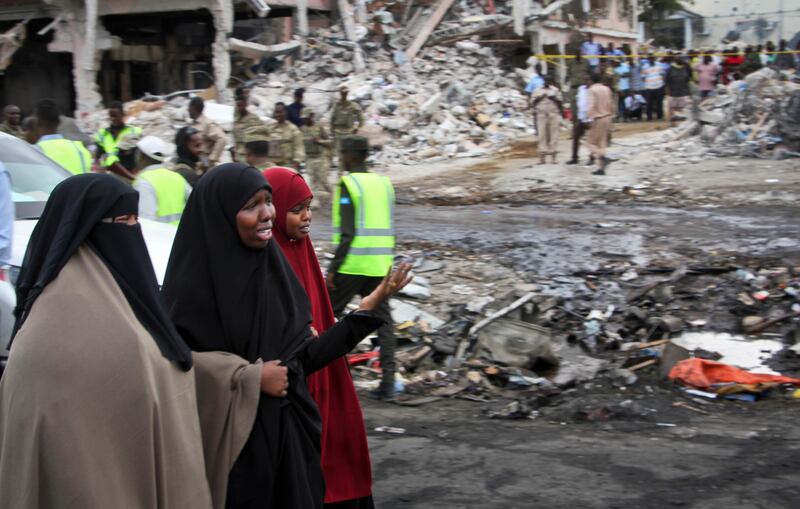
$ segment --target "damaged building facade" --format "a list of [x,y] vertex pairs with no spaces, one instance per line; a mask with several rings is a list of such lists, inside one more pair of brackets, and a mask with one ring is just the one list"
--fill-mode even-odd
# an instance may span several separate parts
[[627,46],[632,49],[638,40],[638,20],[639,8],[637,0],[555,0],[542,7],[535,6],[525,18],[524,24],[526,32],[530,35],[531,47],[534,54],[547,54],[556,55],[570,52],[570,44],[591,35],[593,40],[605,46],[612,42],[616,48]]
[[[275,71],[284,61],[291,61],[307,34],[313,48],[313,34],[339,20],[353,53],[349,56],[357,72],[365,71],[363,48],[374,52],[375,34],[391,31],[393,35],[387,46],[395,54],[395,65],[412,61],[428,48],[468,41],[490,49],[514,68],[526,67],[530,55],[560,55],[573,52],[576,44],[590,36],[597,42],[631,50],[637,45],[639,1],[635,0],[513,0],[486,3],[424,0],[355,2],[342,0],[223,0],[13,0],[0,6],[0,31],[14,34],[13,55],[0,65],[0,95],[4,104],[17,103],[27,115],[40,98],[51,97],[67,112],[76,111],[79,118],[115,100],[130,101],[149,95],[167,98],[171,94],[214,87],[218,101],[231,102],[231,86]],[[563,60],[540,58],[545,68]],[[390,11],[390,23],[376,21]]]
[[16,103],[27,113],[43,97],[53,98],[66,111],[77,111],[78,115],[97,110],[112,99],[131,100],[147,94],[162,95],[182,90],[215,87],[221,100],[230,99],[229,83],[233,65],[250,66],[253,62],[247,59],[230,59],[230,40],[254,41],[263,44],[273,44],[290,41],[295,34],[312,26],[326,26],[329,22],[330,0],[278,0],[267,3],[262,0],[235,1],[220,0],[16,0],[0,5],[0,27],[4,32],[17,27],[23,32],[22,40],[0,75],[0,93],[3,103]]

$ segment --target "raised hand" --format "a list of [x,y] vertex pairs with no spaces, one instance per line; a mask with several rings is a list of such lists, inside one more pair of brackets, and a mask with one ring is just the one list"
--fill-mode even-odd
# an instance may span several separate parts
[[360,310],[371,311],[375,309],[383,302],[396,294],[406,286],[414,277],[409,275],[412,265],[408,263],[400,263],[397,267],[393,267],[385,277],[379,286],[369,295],[362,299],[358,309]]

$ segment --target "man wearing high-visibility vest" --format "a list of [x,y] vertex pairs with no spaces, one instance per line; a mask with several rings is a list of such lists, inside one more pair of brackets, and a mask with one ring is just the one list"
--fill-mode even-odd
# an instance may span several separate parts
[[36,107],[37,129],[39,136],[37,147],[48,157],[73,174],[89,173],[92,168],[92,156],[88,149],[80,142],[65,139],[62,135],[58,134],[60,120],[58,107],[54,101],[46,99],[39,102]]
[[[342,137],[340,146],[343,166],[350,173],[343,176],[334,191],[332,217],[334,233],[333,242],[336,247],[335,255],[328,268],[327,283],[334,313],[339,316],[355,295],[365,297],[378,287],[393,265],[395,242],[393,226],[394,190],[388,178],[368,172],[365,163],[368,152],[368,141],[365,137],[353,135]],[[380,399],[392,400],[395,395],[395,351],[396,343],[388,299],[374,311],[385,323],[378,331],[380,346],[380,361],[383,375],[379,388],[372,394]]]
[[124,105],[119,101],[114,101],[109,105],[108,112],[110,123],[109,127],[100,129],[95,136],[96,154],[101,167],[109,169],[116,164],[121,164],[128,172],[134,168],[126,166],[120,161],[120,157],[118,145],[121,140],[127,138],[138,138],[142,136],[142,128],[126,125],[124,115]]
[[164,162],[174,153],[174,146],[154,136],[146,136],[137,143],[137,168],[141,168],[132,185],[139,193],[139,217],[170,224],[177,226],[192,189],[186,180],[178,173],[165,167]]

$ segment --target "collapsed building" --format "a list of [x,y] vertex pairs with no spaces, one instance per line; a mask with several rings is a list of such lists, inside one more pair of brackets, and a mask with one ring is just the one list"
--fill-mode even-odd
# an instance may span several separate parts
[[[341,58],[353,62],[356,71],[364,71],[363,46],[367,32],[393,32],[391,46],[405,55],[396,64],[413,59],[426,47],[468,40],[512,54],[518,67],[533,53],[562,54],[570,41],[590,33],[600,43],[614,42],[617,47],[636,42],[638,0],[512,0],[481,2],[442,0],[359,1],[352,5],[346,0],[192,0],[183,1],[127,0],[14,0],[0,5],[0,30],[5,32],[0,70],[0,96],[4,104],[17,103],[27,113],[39,98],[52,97],[65,111],[90,112],[115,99],[129,101],[149,94],[160,95],[215,86],[220,102],[231,101],[231,75],[247,78],[268,73],[301,55],[306,36],[314,30],[331,26],[340,19],[352,51]],[[453,13],[470,11],[472,16],[458,16]]]
[[114,99],[131,100],[146,94],[166,94],[179,90],[217,87],[223,100],[229,98],[228,83],[231,72],[230,38],[253,39],[268,45],[291,40],[295,33],[294,12],[303,9],[307,26],[325,25],[329,17],[330,0],[276,0],[267,5],[264,1],[199,0],[171,1],[135,0],[16,0],[0,6],[0,27],[5,30],[22,26],[27,35],[17,48],[0,79],[0,95],[4,103],[14,102],[28,112],[41,97],[52,97],[67,111],[89,112],[100,108],[102,104]]

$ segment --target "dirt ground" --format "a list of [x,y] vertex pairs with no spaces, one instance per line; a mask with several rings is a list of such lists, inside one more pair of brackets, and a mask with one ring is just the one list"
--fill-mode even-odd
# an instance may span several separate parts
[[[391,177],[398,191],[397,229],[401,252],[444,262],[445,268],[431,276],[433,296],[424,309],[445,318],[449,303],[503,290],[497,286],[529,283],[549,293],[577,299],[580,313],[623,299],[621,287],[613,281],[590,292],[573,276],[621,264],[638,268],[681,264],[800,267],[800,173],[797,161],[697,157],[680,143],[665,146],[663,124],[621,124],[610,151],[615,160],[605,177],[590,176],[591,168],[558,164],[536,165],[534,142],[523,140],[496,157],[377,169]],[[489,415],[507,404],[507,399],[466,400],[453,397],[413,408],[362,398],[373,462],[376,506],[390,508],[469,507],[508,508],[800,508],[800,401],[781,391],[757,402],[704,400],[688,396],[652,369],[638,372],[639,380],[630,386],[606,378],[582,383],[551,398],[527,399],[536,403],[535,419],[492,419]],[[683,291],[697,294],[681,310],[687,317],[708,320],[707,330],[736,332],[739,320],[730,301],[715,295],[725,286],[711,276],[694,278]],[[330,233],[326,209],[315,215],[315,237],[320,248]],[[374,431],[380,425],[405,429],[401,434]],[[562,140],[562,155],[567,153],[569,140]]]
[[[675,508],[710,509],[795,508],[800,497],[800,434],[797,427],[797,406],[782,401],[712,406],[707,416],[688,411],[654,411],[651,420],[624,419],[607,422],[546,421],[503,421],[486,419],[477,403],[450,399],[434,407],[405,408],[363,400],[374,471],[374,489],[377,506],[390,508],[467,507],[496,508]],[[663,389],[644,395],[620,394],[619,398],[650,408],[683,399]],[[403,427],[406,434],[397,435],[372,431],[379,426]],[[589,389],[588,401],[598,398],[599,388]]]

